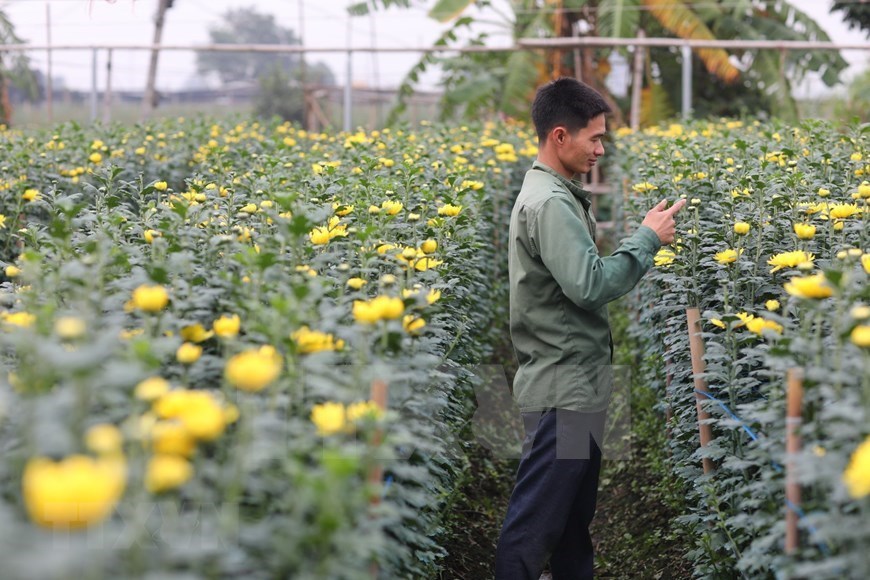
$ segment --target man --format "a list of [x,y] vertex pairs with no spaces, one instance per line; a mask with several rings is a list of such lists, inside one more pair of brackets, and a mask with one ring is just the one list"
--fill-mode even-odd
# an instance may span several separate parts
[[540,150],[511,212],[509,256],[511,334],[519,365],[514,384],[514,396],[522,412],[526,435],[522,456],[496,554],[496,580],[538,580],[548,560],[554,580],[576,580],[593,577],[593,549],[588,527],[594,515],[601,458],[600,442],[611,388],[612,343],[606,304],[629,292],[653,264],[653,257],[661,245],[673,243],[675,230],[674,214],[686,203],[682,199],[668,209],[664,199],[646,215],[641,225],[611,256],[600,258],[595,243],[595,220],[590,211],[589,195],[574,178],[590,171],[604,153],[602,140],[606,132],[605,116],[611,110],[599,93],[575,79],[561,78],[539,88],[531,109]]

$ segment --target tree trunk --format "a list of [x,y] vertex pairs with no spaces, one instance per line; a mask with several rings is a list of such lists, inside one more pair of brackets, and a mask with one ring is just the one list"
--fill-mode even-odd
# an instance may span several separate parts
[[[159,50],[154,49],[151,53],[145,91],[144,93],[142,107],[142,115],[143,119],[147,119],[156,107],[157,103],[157,98],[155,86],[156,82],[157,66],[159,55]],[[169,0],[159,0],[155,21],[155,30],[152,44],[156,46],[161,43],[166,11],[169,4]]]
[[0,54],[0,123],[6,126],[7,128],[11,126],[11,117],[12,111],[9,96],[9,85],[7,76],[3,66],[3,58]]

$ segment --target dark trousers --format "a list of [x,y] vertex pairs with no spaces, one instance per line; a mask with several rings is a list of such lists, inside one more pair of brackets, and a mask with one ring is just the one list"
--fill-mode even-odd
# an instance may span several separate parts
[[593,547],[588,529],[595,512],[602,451],[598,444],[602,439],[605,413],[581,413],[572,411],[551,409],[542,413],[523,413],[525,438],[515,486],[512,493],[496,552],[496,580],[538,580],[548,560],[554,580],[580,580],[593,578]]

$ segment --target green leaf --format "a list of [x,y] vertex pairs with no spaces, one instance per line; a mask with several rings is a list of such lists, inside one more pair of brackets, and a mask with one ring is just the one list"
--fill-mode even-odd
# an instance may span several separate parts
[[427,15],[432,18],[444,23],[456,18],[475,1],[473,0],[439,0]]

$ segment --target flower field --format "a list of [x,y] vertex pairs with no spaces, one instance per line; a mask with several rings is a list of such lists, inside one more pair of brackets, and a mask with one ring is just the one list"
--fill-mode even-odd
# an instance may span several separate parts
[[[870,271],[870,157],[866,127],[835,127],[811,121],[792,128],[754,122],[726,121],[651,130],[618,138],[620,170],[625,180],[628,221],[664,197],[690,199],[678,222],[678,240],[656,256],[657,268],[644,279],[634,301],[637,334],[646,346],[638,356],[646,381],[659,387],[662,407],[667,411],[673,466],[688,487],[688,511],[680,520],[697,540],[688,553],[700,578],[755,577],[864,578],[870,570]],[[704,392],[694,380],[686,312],[698,308],[705,355]],[[710,416],[712,440],[701,449],[695,400]],[[786,516],[798,521],[797,545],[786,545]],[[793,428],[801,443],[786,453],[786,432]],[[802,387],[802,399],[786,384],[790,369]],[[786,496],[786,483],[791,479],[800,496]],[[787,403],[799,407],[787,421]]]
[[316,578],[420,577],[430,573],[443,553],[438,537],[439,520],[465,459],[453,435],[468,416],[472,375],[464,369],[485,359],[499,336],[506,309],[506,283],[501,255],[509,205],[499,193],[514,191],[536,150],[519,127],[434,128],[333,135],[307,133],[288,125],[178,119],[146,125],[85,129],[70,123],[46,133],[0,135],[4,158],[0,188],[0,259],[5,270],[1,313],[4,372],[0,373],[0,548],[4,578],[227,576]]
[[[459,437],[474,412],[475,367],[504,345],[507,310],[506,239],[511,200],[536,151],[530,130],[509,124],[332,134],[307,133],[287,124],[180,119],[130,127],[57,126],[52,133],[0,133],[5,162],[0,170],[0,315],[3,369],[0,373],[0,553],[4,578],[224,576],[318,578],[431,577],[443,557],[442,524],[468,460]],[[699,578],[765,577],[863,578],[870,569],[870,256],[870,157],[865,130],[810,122],[791,128],[738,120],[619,133],[611,157],[627,195],[613,209],[629,229],[661,198],[687,197],[674,245],[663,249],[632,299],[638,373],[659,391],[673,466],[689,491],[681,522],[698,539],[688,552]],[[693,359],[686,310],[699,311],[704,354]],[[709,414],[710,441],[700,446],[698,408]],[[789,545],[786,517],[798,521],[797,543]],[[787,454],[787,431],[799,435],[800,445]],[[787,421],[786,407],[797,402],[797,414]],[[786,377],[803,387],[800,400]]]

